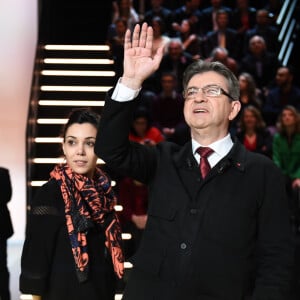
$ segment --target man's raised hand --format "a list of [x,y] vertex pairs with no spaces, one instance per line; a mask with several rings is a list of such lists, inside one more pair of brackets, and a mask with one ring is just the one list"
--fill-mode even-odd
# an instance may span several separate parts
[[147,23],[143,23],[141,27],[138,23],[135,27],[132,35],[129,29],[126,31],[124,45],[124,69],[122,79],[122,83],[128,87],[134,89],[139,89],[142,85],[143,81],[147,78],[158,69],[160,63],[163,55],[163,48],[159,48],[152,58],[153,35],[153,31],[152,27],[148,26]]

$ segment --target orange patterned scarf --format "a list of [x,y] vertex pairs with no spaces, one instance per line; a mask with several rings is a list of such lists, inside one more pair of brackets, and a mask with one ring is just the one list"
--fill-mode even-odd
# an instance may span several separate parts
[[80,282],[87,280],[88,274],[88,263],[89,261],[86,236],[89,229],[93,227],[97,224],[105,231],[106,240],[105,245],[109,249],[116,274],[123,274],[123,267],[124,258],[122,250],[121,229],[119,221],[114,211],[114,206],[117,200],[115,195],[112,189],[110,180],[105,173],[96,167],[94,178],[91,179],[85,176],[74,173],[68,165],[57,165],[50,174],[51,178],[56,179],[60,187],[65,204],[65,209],[66,223],[71,245],[76,267],[77,275]]

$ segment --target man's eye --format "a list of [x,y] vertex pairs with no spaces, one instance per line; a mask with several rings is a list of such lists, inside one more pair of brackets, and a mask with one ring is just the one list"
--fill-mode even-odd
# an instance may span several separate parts
[[187,96],[193,96],[197,94],[197,90],[195,89],[191,89],[187,91]]
[[206,94],[209,95],[214,96],[219,95],[219,89],[215,87],[211,87],[207,89],[206,90]]

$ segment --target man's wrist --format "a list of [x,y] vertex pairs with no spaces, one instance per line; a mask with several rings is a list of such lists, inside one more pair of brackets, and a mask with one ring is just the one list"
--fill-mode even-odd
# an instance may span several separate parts
[[120,83],[121,83],[127,87],[133,90],[140,90],[142,85],[142,82],[141,82],[135,78],[125,77],[127,76],[122,76],[120,79]]

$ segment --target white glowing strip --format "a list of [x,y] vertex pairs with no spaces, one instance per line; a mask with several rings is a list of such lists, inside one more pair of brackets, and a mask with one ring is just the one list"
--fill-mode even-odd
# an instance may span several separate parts
[[109,50],[109,46],[107,45],[53,45],[49,44],[51,45],[46,45],[43,47],[47,50],[83,50],[100,51],[105,51]]
[[133,236],[129,233],[122,233],[122,239],[125,240],[130,240],[132,237]]
[[[30,186],[35,187],[39,187],[46,183],[47,181],[48,180],[41,181],[43,180],[35,180],[34,182],[34,180],[30,182]],[[111,181],[111,185],[114,186],[116,185],[116,182],[115,181]],[[131,238],[130,236],[129,240]]]
[[46,58],[42,61],[46,64],[86,64],[103,65],[114,64],[114,61],[109,59],[75,59],[57,58]]
[[37,143],[62,143],[63,139],[64,138],[56,137],[38,137],[33,140]]
[[98,101],[80,100],[82,101],[76,100],[67,100],[69,101],[63,100],[39,100],[39,105],[44,106],[98,106],[104,106],[105,101]]
[[123,294],[115,294],[115,296],[114,300],[122,300]]
[[78,71],[60,70],[42,70],[41,73],[42,75],[51,76],[86,76],[111,77],[115,76],[115,72],[113,71]]
[[21,294],[20,297],[21,300],[32,300],[32,298],[33,300],[32,295],[25,294]]
[[124,268],[129,269],[133,267],[133,265],[129,262],[124,262]]
[[43,118],[45,119],[39,118],[41,119],[37,119],[37,124],[66,124],[68,120],[69,119],[55,119]]
[[43,181],[39,180],[41,181],[32,181],[30,182],[30,186],[34,187],[38,187],[41,186],[47,182],[48,181]]
[[121,205],[115,205],[114,208],[116,211],[123,211],[123,206]]
[[106,92],[112,87],[110,86],[48,86],[44,85],[46,86],[42,86],[39,88],[43,91],[67,91],[86,92]]
[[[47,182],[46,180],[42,181],[40,180],[38,181],[37,179],[36,181],[32,181],[30,182],[30,186],[34,187],[38,187],[41,186]],[[111,181],[111,185],[114,186],[116,185],[116,182],[115,181]],[[130,236],[129,240],[131,238]]]
[[[53,164],[57,163],[61,163],[65,162],[65,158],[63,157],[58,157],[56,158],[33,158],[32,161],[33,163],[38,164],[43,164],[48,163],[50,164],[55,163]],[[97,164],[104,164],[104,161],[98,158],[97,160]]]

